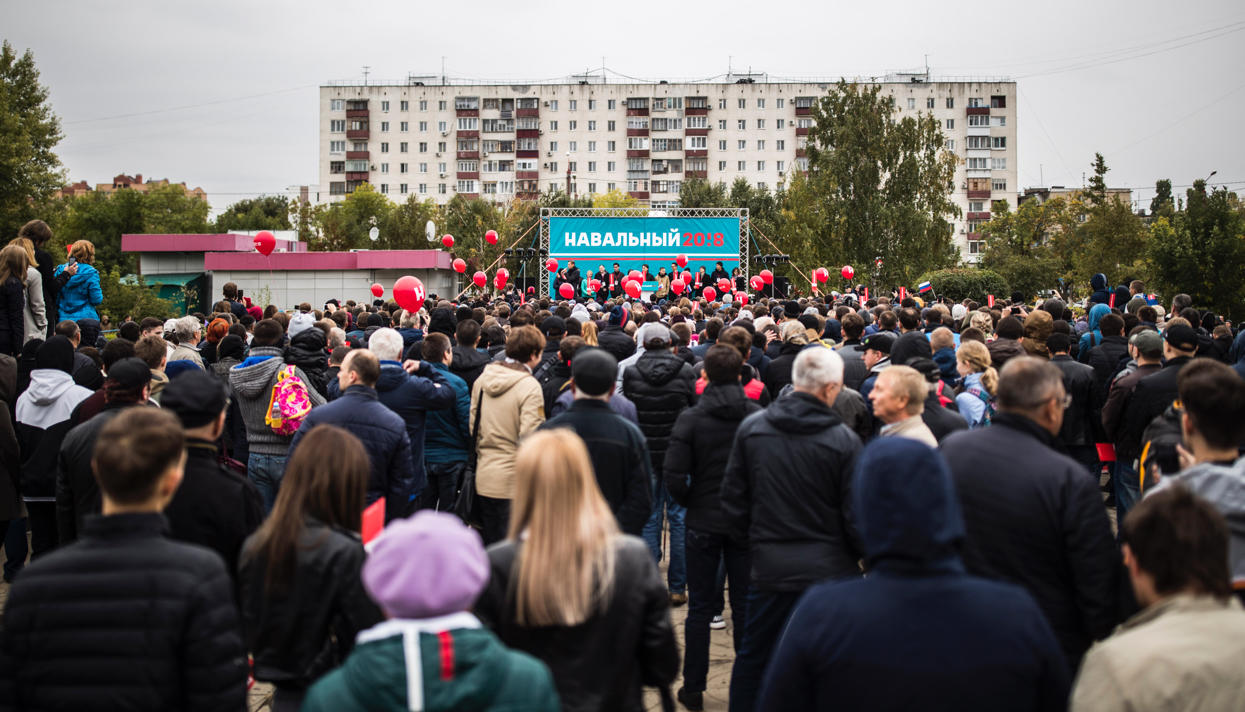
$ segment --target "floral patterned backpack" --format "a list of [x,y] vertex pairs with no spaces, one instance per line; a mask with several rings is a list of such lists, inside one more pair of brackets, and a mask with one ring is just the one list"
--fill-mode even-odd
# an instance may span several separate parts
[[295,366],[287,365],[278,372],[277,381],[273,388],[272,394],[266,417],[265,422],[277,435],[291,435],[297,431],[305,416],[310,412],[312,405],[306,385],[295,373]]

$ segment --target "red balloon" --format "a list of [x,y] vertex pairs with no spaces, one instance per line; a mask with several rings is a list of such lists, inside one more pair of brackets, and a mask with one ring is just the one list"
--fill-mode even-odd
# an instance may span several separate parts
[[624,285],[624,291],[632,298],[640,298],[641,290],[640,282],[636,280],[629,280]]
[[735,292],[734,297],[735,302],[741,306],[748,304],[748,296],[746,292]]
[[496,231],[489,229],[485,234],[485,239],[488,244],[492,245],[496,245],[498,242],[498,235]]
[[642,279],[642,273],[637,270],[631,270],[627,275],[628,279],[639,281]]
[[507,272],[503,270],[500,270],[495,274],[494,283],[497,289],[504,289],[509,276]]
[[676,258],[676,263],[679,268],[684,268],[688,263],[688,257],[684,254],[679,254]]
[[763,289],[765,283],[763,279],[759,275],[755,275],[750,279],[749,283],[751,287],[754,291],[759,291]]
[[692,279],[692,273],[686,269],[683,273],[682,278],[685,284],[685,285],[691,283]]
[[384,292],[384,287],[379,283],[371,285],[371,292],[375,297],[379,298],[383,296]]
[[596,292],[600,290],[602,285],[598,280],[593,279],[588,282],[589,290],[592,292]]
[[447,249],[452,248],[454,244],[454,239],[452,235],[446,233],[441,239],[443,246]]
[[814,273],[814,276],[817,282],[821,283],[825,283],[828,279],[828,271],[824,268],[817,268]]
[[487,284],[487,275],[482,271],[477,271],[473,276],[473,281],[476,286],[482,288]]
[[575,289],[569,282],[565,282],[559,286],[559,294],[565,299],[572,299],[575,295]]
[[729,291],[731,287],[731,280],[724,278],[720,278],[717,282],[718,288],[724,293]]
[[854,269],[850,265],[844,266],[841,270],[841,274],[844,279],[849,280],[853,279],[854,275]]
[[685,282],[681,279],[675,279],[671,281],[670,287],[671,291],[673,291],[675,295],[680,295],[684,290],[686,286]]
[[426,294],[424,286],[420,280],[408,275],[398,279],[393,288],[393,297],[402,308],[410,312],[416,312],[424,305]]
[[558,268],[558,262],[556,258],[551,257],[546,260],[545,267],[549,272],[556,272]]
[[712,287],[707,287],[702,291],[703,295],[708,301],[712,301],[716,299],[717,294],[716,290]]
[[765,284],[772,284],[774,276],[770,270],[766,269],[767,270],[762,270],[759,274]]
[[498,269],[496,274],[499,276],[504,276],[505,279],[508,279],[510,275],[509,270],[503,267]]
[[256,250],[264,256],[270,255],[274,250],[276,246],[276,240],[274,235],[270,232],[265,230],[256,234],[253,239],[253,243]]
[[460,258],[457,258],[453,260],[452,264],[454,271],[461,274],[465,272],[466,266],[466,262]]

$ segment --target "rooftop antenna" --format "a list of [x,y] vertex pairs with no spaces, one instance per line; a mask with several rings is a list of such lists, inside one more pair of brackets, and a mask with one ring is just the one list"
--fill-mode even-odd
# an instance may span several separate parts
[[446,71],[445,67],[446,63],[446,57],[442,55],[442,85],[446,85]]
[[370,67],[369,65],[363,65],[363,82],[366,87],[367,84]]
[[928,54],[925,54],[925,79],[928,83],[929,79],[930,71],[928,58]]

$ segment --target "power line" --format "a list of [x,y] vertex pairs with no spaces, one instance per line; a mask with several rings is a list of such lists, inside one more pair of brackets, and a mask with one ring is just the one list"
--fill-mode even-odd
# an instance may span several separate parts
[[[1124,56],[1108,59],[1103,59],[1077,63],[1054,69],[1016,76],[1017,80],[1063,73],[1082,69],[1102,67],[1130,60],[1142,58],[1171,51],[1195,44],[1212,40],[1241,31],[1245,29],[1245,20],[1177,39],[1185,39],[1191,37],[1199,37],[1168,47],[1163,47],[1139,53],[1124,52]],[[1178,40],[1156,43],[1162,45]],[[1200,37],[1210,33],[1210,36]]]
[[1230,96],[1239,92],[1245,88],[1245,82],[1223,94],[1213,100],[1182,116],[1165,125],[1161,128],[1151,133],[1141,137],[1126,145],[1116,149],[1113,153],[1118,154],[1123,152],[1153,137],[1166,131],[1210,107],[1221,102]]
[[101,117],[62,122],[66,125],[72,125],[112,120],[163,113],[223,104],[294,92],[319,86],[312,84],[251,95],[221,99],[212,101],[166,108]]

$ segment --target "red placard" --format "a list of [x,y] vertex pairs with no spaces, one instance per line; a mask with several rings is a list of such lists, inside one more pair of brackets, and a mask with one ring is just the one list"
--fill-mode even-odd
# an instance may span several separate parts
[[987,294],[987,305],[989,308],[993,308],[995,300],[994,294]]
[[1117,458],[1116,457],[1114,445],[1111,443],[1096,443],[1098,457],[1100,462],[1115,462]]
[[863,290],[863,294],[864,300],[866,303],[869,299],[869,291],[868,287],[864,287]]
[[907,298],[907,292],[906,287],[902,286],[898,288],[898,297],[901,302]]
[[382,497],[369,506],[363,511],[362,518],[362,538],[364,545],[375,539],[383,529],[385,521],[385,499]]
[[1108,307],[1114,309],[1115,306],[1116,296],[1115,292],[1111,292],[1109,296]]

